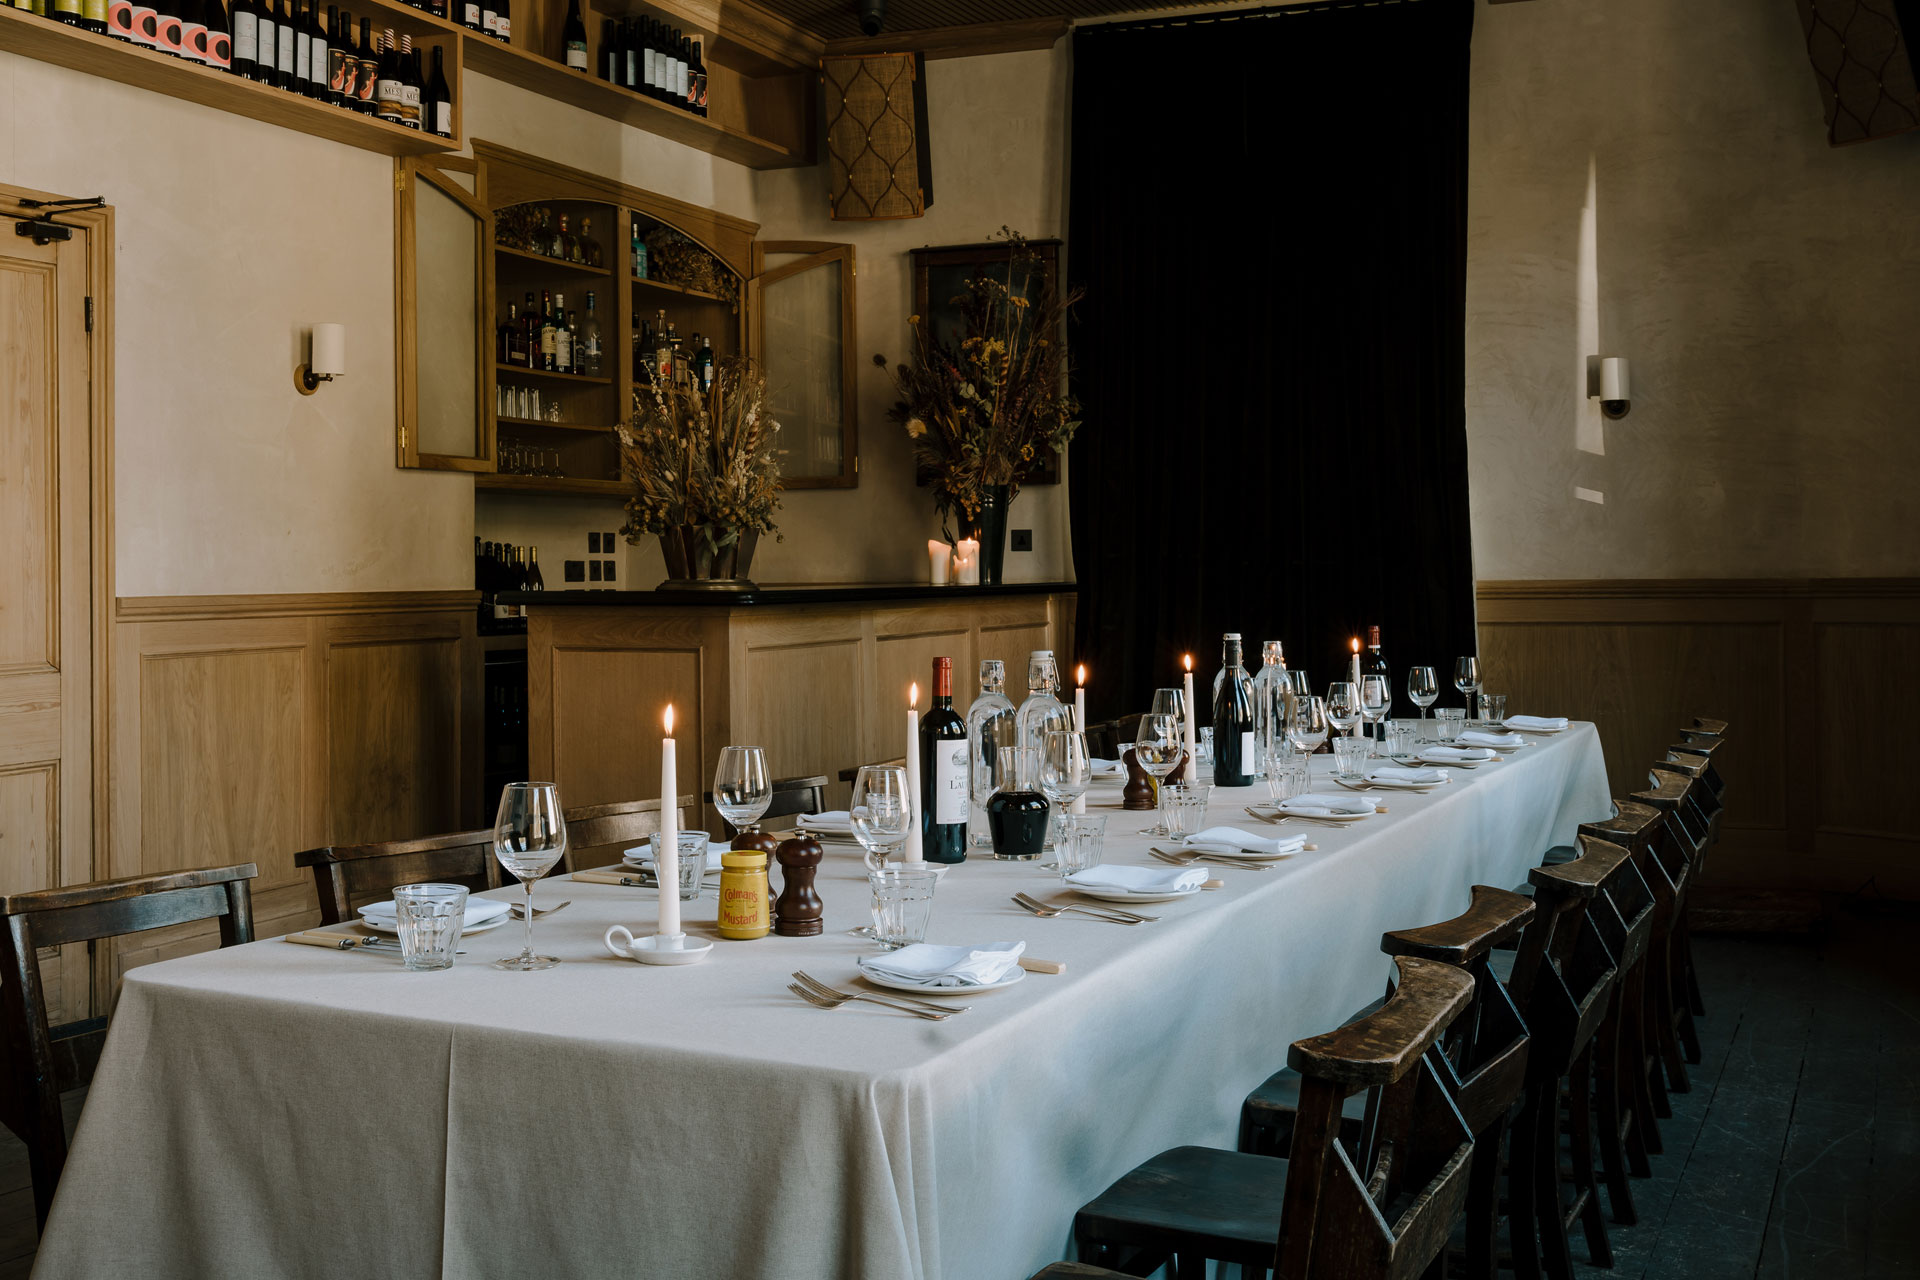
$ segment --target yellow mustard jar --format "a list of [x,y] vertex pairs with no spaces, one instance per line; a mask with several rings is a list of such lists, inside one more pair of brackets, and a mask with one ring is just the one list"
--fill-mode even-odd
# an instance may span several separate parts
[[719,892],[718,930],[721,939],[748,940],[766,936],[771,930],[770,892],[765,854],[757,851],[731,850],[723,853]]

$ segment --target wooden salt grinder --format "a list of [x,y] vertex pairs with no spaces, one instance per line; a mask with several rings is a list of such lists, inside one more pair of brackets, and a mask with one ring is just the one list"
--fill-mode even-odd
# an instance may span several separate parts
[[1127,772],[1128,781],[1123,792],[1123,810],[1151,810],[1156,807],[1150,777],[1138,762],[1136,751],[1130,748],[1123,755],[1123,762]]
[[820,844],[812,836],[801,834],[780,843],[776,855],[782,869],[782,891],[776,903],[774,931],[776,935],[794,937],[818,936],[823,932],[824,905],[814,886],[817,869],[823,855]]

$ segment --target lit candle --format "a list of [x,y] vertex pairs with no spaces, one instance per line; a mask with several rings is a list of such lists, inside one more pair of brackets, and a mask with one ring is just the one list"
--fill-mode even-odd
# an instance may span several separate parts
[[[1356,700],[1360,697],[1361,681],[1359,652],[1360,646],[1359,638],[1351,638],[1350,679],[1354,688]],[[1349,731],[1349,737],[1360,737],[1360,721],[1356,721]]]
[[[1086,727],[1085,696],[1086,668],[1083,663],[1076,667],[1075,716],[1075,728],[1084,733]],[[1073,813],[1082,814],[1086,813],[1086,797],[1084,793],[1075,797],[1072,809]]]
[[919,725],[917,709],[918,686],[916,681],[910,687],[905,756],[911,822],[907,839],[904,862],[909,865],[919,865],[924,863],[920,816],[922,808],[920,774]]
[[958,541],[953,565],[953,581],[959,585],[979,585],[979,541],[969,538]]
[[658,933],[665,949],[678,950],[682,939],[678,885],[677,773],[676,744],[673,735],[674,712],[670,703],[664,715],[665,735],[662,741],[661,772],[661,824],[656,838],[654,867],[659,889],[659,914]]
[[952,549],[945,541],[931,538],[928,542],[928,550],[930,558],[930,583],[935,586],[948,585],[950,580],[950,569]]
[[1192,654],[1184,655],[1183,699],[1186,711],[1185,742],[1185,754],[1192,767],[1185,776],[1187,782],[1198,782],[1198,771],[1196,714],[1192,668]]

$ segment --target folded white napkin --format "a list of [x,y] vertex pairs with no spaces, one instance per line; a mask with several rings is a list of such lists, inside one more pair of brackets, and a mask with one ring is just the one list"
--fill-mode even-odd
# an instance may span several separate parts
[[1457,735],[1457,741],[1473,746],[1488,747],[1518,747],[1525,744],[1525,739],[1516,733],[1478,730],[1466,730]]
[[958,988],[987,985],[1004,981],[1019,969],[1019,959],[1025,948],[1025,941],[997,941],[971,946],[913,944],[887,954],[861,958],[859,966],[895,979],[929,987]]
[[1367,781],[1403,785],[1428,785],[1448,782],[1449,776],[1444,770],[1436,768],[1409,768],[1393,766],[1384,766],[1373,770],[1366,775]]
[[1430,746],[1423,750],[1420,757],[1423,760],[1445,762],[1484,762],[1497,758],[1498,753],[1486,747],[1469,747],[1459,748],[1443,746]]
[[1209,878],[1210,872],[1200,868],[1160,869],[1111,864],[1103,864],[1066,877],[1064,882],[1073,887],[1143,893],[1180,893],[1197,890]]
[[1097,777],[1104,775],[1123,775],[1125,771],[1123,762],[1119,760],[1109,760],[1097,758],[1089,758],[1090,772]]
[[796,824],[800,829],[817,832],[848,835],[852,834],[850,811],[836,810],[813,814],[802,814],[797,817]]
[[1305,837],[1268,838],[1231,826],[1215,826],[1197,833],[1184,842],[1184,847],[1221,852],[1246,852],[1267,855],[1289,854],[1300,851],[1306,842]]
[[[509,902],[497,899],[470,896],[465,909],[464,924],[475,925],[485,923],[508,913],[510,909]],[[360,916],[392,925],[397,919],[397,905],[391,900],[366,905],[359,909]]]
[[1360,795],[1336,795],[1311,793],[1293,797],[1279,803],[1277,807],[1281,812],[1306,817],[1319,817],[1336,815],[1369,814],[1377,811],[1379,802],[1371,797]]
[[1566,717],[1545,717],[1522,715],[1510,716],[1502,722],[1506,728],[1521,731],[1551,732],[1567,729],[1570,722]]
[[[630,847],[624,851],[624,861],[629,865],[650,869],[653,865],[652,844]],[[710,843],[707,852],[707,867],[709,871],[721,869],[724,850]]]

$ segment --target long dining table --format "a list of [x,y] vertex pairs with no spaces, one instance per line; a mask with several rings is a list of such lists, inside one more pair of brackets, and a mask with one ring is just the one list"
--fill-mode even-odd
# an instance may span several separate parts
[[[970,857],[939,884],[928,939],[952,944],[1024,939],[1028,954],[1067,966],[962,1000],[970,1011],[936,1023],[859,1002],[825,1012],[788,993],[793,970],[853,989],[869,898],[858,850],[831,846],[818,875],[827,926],[821,936],[717,943],[704,963],[662,968],[614,958],[601,942],[611,924],[652,932],[655,891],[548,878],[535,899],[572,905],[535,924],[537,948],[564,961],[546,972],[499,972],[487,962],[520,949],[520,924],[467,936],[455,968],[415,974],[394,958],[262,941],[130,970],[33,1272],[36,1277],[715,1277],[1015,1280],[1070,1253],[1073,1212],[1131,1166],[1172,1145],[1232,1146],[1242,1097],[1283,1063],[1291,1040],[1330,1028],[1383,989],[1382,932],[1457,915],[1474,884],[1517,885],[1551,845],[1573,843],[1576,825],[1611,812],[1595,728],[1580,722],[1428,793],[1383,793],[1388,811],[1344,827],[1300,826],[1314,846],[1263,871],[1214,868],[1222,888],[1141,909],[1161,918],[1142,926],[1027,914],[1011,895],[1078,901],[1037,864]],[[1122,810],[1117,785],[1091,791],[1089,812],[1108,813],[1106,861],[1152,866],[1149,814]],[[1210,820],[1273,833],[1243,811],[1265,788],[1214,789]],[[685,903],[688,932],[713,934],[715,898]],[[1313,782],[1325,791],[1330,761],[1317,756]]]

